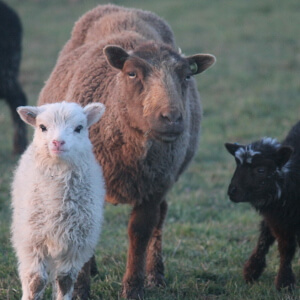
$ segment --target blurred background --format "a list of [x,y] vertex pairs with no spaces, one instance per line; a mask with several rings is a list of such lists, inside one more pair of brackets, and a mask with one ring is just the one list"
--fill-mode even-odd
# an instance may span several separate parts
[[[268,266],[257,285],[249,286],[244,283],[242,277],[242,267],[255,245],[258,234],[259,217],[248,204],[231,204],[226,195],[227,187],[235,167],[234,159],[225,151],[224,142],[247,143],[265,136],[283,139],[292,125],[299,120],[300,102],[300,0],[226,0],[154,0],[148,1],[122,0],[109,3],[153,11],[168,22],[174,31],[177,44],[184,54],[211,53],[217,57],[216,65],[196,78],[202,101],[203,113],[201,145],[193,163],[168,195],[169,211],[165,227],[164,252],[167,284],[166,288],[147,291],[145,299],[299,299],[300,282],[298,282],[295,293],[277,293],[273,285],[279,261],[276,246],[271,249],[268,259]],[[30,105],[35,105],[40,91],[55,65],[58,54],[69,38],[74,22],[83,14],[97,5],[109,2],[92,0],[6,0],[5,2],[17,12],[23,25],[23,48],[20,79]],[[10,182],[18,157],[12,155],[12,126],[9,109],[4,101],[0,101],[0,299],[20,299],[21,291],[17,275],[16,260],[10,245]],[[100,274],[94,278],[92,299],[117,299],[123,273],[125,269],[127,244],[127,222],[130,208],[126,206],[114,207],[107,205],[104,228],[97,252],[97,258]],[[299,255],[294,260],[295,275],[300,278]],[[51,299],[48,291],[45,299]],[[29,141],[32,133],[29,129]]]

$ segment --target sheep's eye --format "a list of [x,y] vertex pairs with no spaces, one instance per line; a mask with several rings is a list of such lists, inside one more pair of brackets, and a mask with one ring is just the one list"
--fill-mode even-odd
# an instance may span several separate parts
[[74,131],[78,133],[80,133],[80,131],[84,128],[82,127],[84,126],[80,125],[76,127]]
[[128,74],[129,78],[133,79],[136,78],[136,73],[132,71],[133,72],[129,72]]
[[260,174],[264,174],[266,172],[266,168],[264,167],[257,167],[256,170],[256,172]]
[[47,131],[47,128],[42,124],[39,126],[42,131],[43,132]]
[[185,78],[186,81],[189,81],[190,80],[192,76],[191,75],[187,75]]

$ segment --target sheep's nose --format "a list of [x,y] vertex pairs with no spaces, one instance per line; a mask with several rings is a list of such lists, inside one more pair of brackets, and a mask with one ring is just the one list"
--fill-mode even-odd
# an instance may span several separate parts
[[53,142],[51,143],[53,143],[55,147],[59,147],[65,144],[65,141],[61,140],[63,141],[53,140]]
[[182,120],[182,115],[180,111],[178,110],[168,110],[161,112],[161,118],[164,122],[173,123],[180,123]]

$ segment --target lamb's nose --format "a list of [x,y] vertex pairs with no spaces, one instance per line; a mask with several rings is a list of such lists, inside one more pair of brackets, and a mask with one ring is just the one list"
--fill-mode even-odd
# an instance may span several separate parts
[[55,145],[53,146],[59,147],[65,144],[65,141],[61,140],[63,141],[53,140],[53,142],[51,142]]
[[228,195],[231,197],[235,196],[237,192],[237,190],[236,186],[230,185],[228,189]]

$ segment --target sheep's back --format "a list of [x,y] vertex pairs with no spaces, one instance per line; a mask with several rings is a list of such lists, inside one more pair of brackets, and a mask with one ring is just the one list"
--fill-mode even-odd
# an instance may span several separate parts
[[[72,32],[71,38],[65,46],[60,55],[62,56],[85,44],[93,43],[97,43],[104,40],[109,39],[114,36],[123,36],[129,34],[127,39],[130,39],[130,32],[138,33],[140,36],[147,40],[153,40],[166,43],[175,48],[174,35],[169,25],[163,20],[151,12],[132,8],[130,9],[109,4],[110,5],[100,5],[84,15],[76,22]],[[114,43],[118,45],[123,45],[118,43]]]

